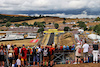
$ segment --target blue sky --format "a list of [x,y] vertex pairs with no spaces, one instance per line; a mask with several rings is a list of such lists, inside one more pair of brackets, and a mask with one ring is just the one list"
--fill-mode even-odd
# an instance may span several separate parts
[[[54,14],[54,13],[51,14],[50,12],[46,14],[45,12],[45,15],[59,15],[57,16],[62,15],[73,15],[73,16],[77,15],[79,16],[85,14],[84,17],[89,15],[90,16],[94,17],[95,15],[95,17],[100,16],[100,0],[0,0],[0,13],[6,13],[10,14],[8,13],[13,14],[13,13],[17,14],[16,11],[20,11],[17,13],[22,14],[19,12],[24,11],[28,11],[26,12],[31,11],[45,11],[43,12],[48,11],[46,12],[50,11],[53,12],[51,11],[55,11],[58,12]],[[78,11],[80,12],[76,12],[76,13],[75,15],[75,11]],[[38,13],[35,13],[35,15],[38,15]],[[62,13],[59,13],[60,10]],[[69,14],[66,14],[67,11]],[[44,16],[44,13],[43,14]]]

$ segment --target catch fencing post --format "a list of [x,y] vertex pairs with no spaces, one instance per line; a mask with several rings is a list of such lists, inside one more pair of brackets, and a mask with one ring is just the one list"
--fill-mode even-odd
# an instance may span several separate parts
[[41,67],[42,57],[42,53],[40,53],[40,65]]
[[29,57],[28,60],[29,58],[29,64],[30,62],[30,53],[29,55],[28,53]]
[[9,67],[8,56],[8,50],[6,48],[6,54],[7,54],[6,58],[7,62],[7,66]]

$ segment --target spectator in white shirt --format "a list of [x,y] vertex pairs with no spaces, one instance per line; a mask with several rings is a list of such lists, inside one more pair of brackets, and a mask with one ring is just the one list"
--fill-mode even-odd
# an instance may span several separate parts
[[21,65],[21,59],[20,61],[21,56],[19,54],[17,61],[16,60],[17,64],[17,67],[20,67]]
[[85,45],[84,43],[82,49],[83,47],[83,51],[84,63],[87,63],[88,61],[88,52],[89,46],[85,40]]
[[10,46],[8,42],[7,48],[8,50],[11,46],[11,44]]

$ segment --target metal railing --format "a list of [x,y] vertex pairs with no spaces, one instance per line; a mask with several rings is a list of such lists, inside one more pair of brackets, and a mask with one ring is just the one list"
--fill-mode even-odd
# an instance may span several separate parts
[[[56,62],[65,62],[66,60],[65,61],[65,56],[67,56],[72,52],[74,51],[72,51],[64,50],[66,51],[62,50],[57,51],[59,52],[54,52],[54,57],[53,61]],[[7,48],[6,50],[6,54],[5,59],[6,57],[5,66],[7,67],[8,66],[9,67],[8,54]],[[33,63],[33,58],[32,60],[30,59],[34,56],[30,54],[27,54],[28,58],[27,57],[28,61],[26,62],[31,63]],[[39,58],[40,56],[40,62],[39,60],[40,65],[40,67],[43,60],[43,54],[41,52],[40,55]],[[36,62],[37,62],[37,61],[36,60]],[[49,64],[50,64],[50,63],[49,62]]]

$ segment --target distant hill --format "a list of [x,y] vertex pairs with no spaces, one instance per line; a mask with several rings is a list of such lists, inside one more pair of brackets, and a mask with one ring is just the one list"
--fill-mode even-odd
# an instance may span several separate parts
[[4,14],[0,14],[0,23],[3,23],[10,22],[14,24],[16,23],[17,25],[17,23],[20,24],[24,22],[27,22],[29,24],[34,24],[34,22],[46,22],[46,24],[53,23],[63,23],[64,20],[66,23],[71,22],[84,21],[82,22],[93,21],[96,19],[83,18],[77,19],[79,18],[62,18],[51,16],[38,16],[40,17],[33,16],[35,17],[21,15],[12,15]]
[[29,24],[34,24],[34,22],[46,22],[46,24],[53,23],[59,23],[57,24],[62,23],[63,23],[64,20],[66,23],[72,22],[83,21],[83,22],[88,21],[93,21],[95,19],[87,19],[81,18],[83,19],[79,19],[73,18],[75,19],[71,18],[65,18],[53,17],[47,16],[45,17],[40,18],[36,19],[28,20],[17,22],[13,22],[15,23],[22,24],[20,23],[27,22]]
[[26,15],[16,15],[4,14],[0,14],[5,16],[9,16],[13,17],[11,16],[17,17],[21,16],[22,17],[30,17]]
[[29,20],[41,18],[43,17],[34,17],[21,15],[10,15],[4,14],[0,14],[0,23],[13,22],[17,22]]

